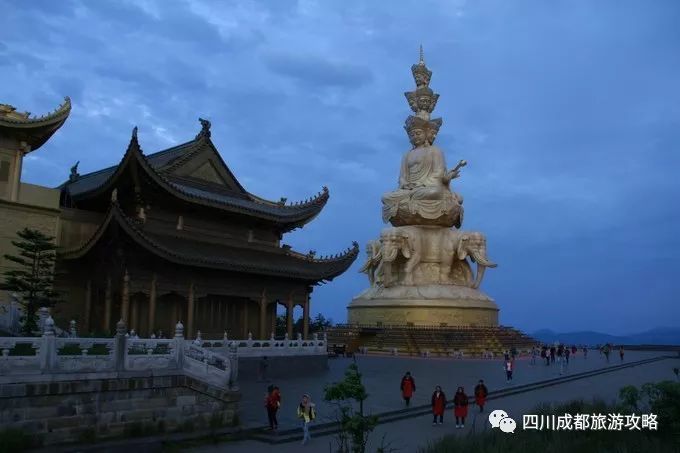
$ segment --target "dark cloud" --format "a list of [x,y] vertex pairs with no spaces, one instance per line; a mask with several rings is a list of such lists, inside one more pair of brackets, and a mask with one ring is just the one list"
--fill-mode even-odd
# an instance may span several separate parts
[[293,79],[309,87],[333,87],[356,88],[360,87],[371,82],[372,76],[369,68],[346,63],[337,63],[318,57],[289,54],[269,55],[266,60],[268,66],[273,72]]

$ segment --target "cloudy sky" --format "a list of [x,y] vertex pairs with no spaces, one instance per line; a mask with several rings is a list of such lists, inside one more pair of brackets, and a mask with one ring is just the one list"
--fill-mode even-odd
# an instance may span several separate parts
[[[0,1],[0,101],[37,114],[54,109],[67,94],[75,105],[68,121],[46,146],[28,157],[24,169],[24,181],[55,187],[67,178],[69,167],[79,159],[81,174],[117,163],[125,150],[133,126],[138,125],[141,145],[147,154],[191,139],[199,129],[198,116],[212,120],[212,137],[226,162],[248,190],[266,198],[304,199],[328,185],[332,196],[323,213],[310,225],[284,238],[297,249],[331,253],[377,237],[381,228],[380,194],[395,189],[400,157],[410,147],[401,124],[410,111],[402,93],[413,88],[409,66],[417,61],[419,43],[424,45],[427,63],[434,73],[431,85],[441,96],[435,113],[445,119],[438,140],[451,164],[462,158],[470,162],[453,188],[465,197],[465,229],[486,232],[490,257],[500,265],[487,273],[483,289],[499,303],[501,323],[530,331],[545,327],[560,331],[594,329],[617,334],[680,324],[680,177],[680,3],[674,0],[640,1],[433,1],[204,1],[200,0]],[[367,286],[358,261],[346,274],[314,291],[313,309],[342,322],[347,303]]]

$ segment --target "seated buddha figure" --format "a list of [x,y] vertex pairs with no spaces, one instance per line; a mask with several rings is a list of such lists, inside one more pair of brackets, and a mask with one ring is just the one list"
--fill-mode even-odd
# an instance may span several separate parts
[[433,225],[460,228],[463,216],[462,197],[450,191],[449,182],[460,176],[460,168],[467,164],[461,160],[455,168],[447,170],[444,155],[440,148],[432,144],[441,124],[441,119],[429,120],[419,116],[408,116],[405,127],[413,148],[403,156],[400,169],[398,189],[383,195],[383,222],[390,222],[393,226],[414,225]]

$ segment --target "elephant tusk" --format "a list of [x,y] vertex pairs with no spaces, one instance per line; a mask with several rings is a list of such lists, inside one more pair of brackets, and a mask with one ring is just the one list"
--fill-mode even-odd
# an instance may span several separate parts
[[481,255],[480,257],[478,253],[473,253],[471,256],[475,262],[479,265],[486,267],[494,268],[497,267],[497,264],[490,261],[485,257]]

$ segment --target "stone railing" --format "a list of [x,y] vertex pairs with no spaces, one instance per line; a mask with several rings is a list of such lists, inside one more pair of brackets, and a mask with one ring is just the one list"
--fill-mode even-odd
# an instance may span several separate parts
[[268,339],[264,340],[253,339],[251,333],[246,340],[229,339],[225,336],[222,340],[203,340],[199,330],[196,340],[192,340],[192,344],[199,345],[214,351],[224,351],[227,349],[235,350],[238,358],[259,357],[265,356],[278,357],[282,356],[327,355],[327,339],[325,333],[322,339],[315,333],[311,339],[303,340],[301,334],[298,334],[297,338],[293,340],[289,339],[287,334],[281,339],[275,339],[273,335]]
[[232,347],[215,352],[185,340],[181,323],[177,323],[174,339],[142,339],[127,333],[125,324],[121,321],[117,324],[117,334],[112,338],[77,338],[74,323],[72,327],[73,337],[59,339],[55,335],[53,318],[46,319],[44,334],[40,337],[0,337],[0,381],[10,382],[36,375],[49,375],[52,380],[78,373],[78,379],[109,377],[123,377],[143,373],[161,376],[181,373],[219,388],[236,390],[237,366],[236,349]]

